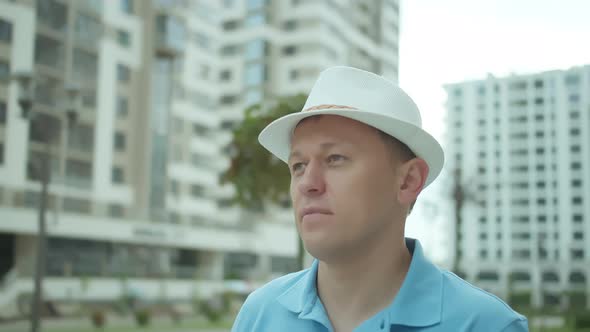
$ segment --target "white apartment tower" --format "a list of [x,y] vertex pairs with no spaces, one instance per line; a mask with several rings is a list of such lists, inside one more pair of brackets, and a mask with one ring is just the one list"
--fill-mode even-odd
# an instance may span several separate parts
[[447,138],[448,172],[461,169],[461,183],[466,193],[459,239],[460,249],[459,270],[472,282],[514,302],[524,302],[539,306],[563,308],[590,306],[590,225],[587,221],[590,214],[590,65],[568,69],[498,78],[489,75],[486,80],[470,81],[447,85]]
[[[239,1],[171,0],[0,0],[0,309],[31,290],[35,257],[40,183],[34,177],[34,166],[45,148],[36,132],[41,128],[58,128],[50,153],[51,163],[47,224],[49,233],[44,297],[56,301],[74,297],[81,299],[113,299],[125,292],[120,280],[142,280],[134,286],[146,297],[188,298],[199,284],[212,292],[225,286],[223,280],[236,279],[252,281],[241,288],[293,270],[298,245],[291,212],[279,209],[260,216],[228,204],[235,190],[229,185],[220,186],[218,177],[229,167],[231,132],[248,105],[260,102],[271,103],[276,97],[308,92],[320,71],[331,65],[346,64],[372,70],[397,82],[399,1],[340,0],[310,1],[246,0]],[[9,77],[17,71],[33,71],[36,84],[34,110],[36,115],[31,121],[21,118],[16,82]],[[83,98],[77,123],[68,129],[60,105],[60,92],[68,82],[82,86]],[[81,277],[91,278],[90,286],[82,284]]]

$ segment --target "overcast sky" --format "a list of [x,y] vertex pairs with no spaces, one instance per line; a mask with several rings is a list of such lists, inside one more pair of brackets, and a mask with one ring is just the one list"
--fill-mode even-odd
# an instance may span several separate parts
[[415,100],[422,112],[424,126],[439,139],[443,131],[442,120],[446,95],[442,89],[442,84],[472,79],[484,79],[489,72],[499,77],[513,73],[531,73],[544,70],[563,69],[590,63],[590,1],[584,0],[424,0],[401,0],[400,55],[400,84]]
[[[424,127],[440,141],[444,136],[444,104],[446,97],[442,84],[473,79],[484,79],[489,73],[501,77],[514,73],[519,74],[558,69],[565,69],[590,63],[590,0],[443,0],[401,0],[400,55],[399,65],[400,73],[400,84],[416,102],[421,110]],[[406,234],[420,239],[430,256],[438,262],[447,260],[452,243],[443,244],[440,237],[442,232],[453,232],[448,220],[424,217],[422,211],[414,211],[408,220]],[[432,200],[432,196],[423,199]]]

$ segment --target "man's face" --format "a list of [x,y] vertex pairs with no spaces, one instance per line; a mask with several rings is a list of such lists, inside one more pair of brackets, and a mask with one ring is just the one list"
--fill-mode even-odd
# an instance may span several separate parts
[[390,241],[395,232],[402,233],[404,224],[396,223],[406,212],[397,200],[397,190],[400,180],[398,162],[396,156],[392,156],[392,150],[383,140],[375,129],[359,122],[339,116],[324,115],[303,121],[295,129],[291,143],[291,156],[289,162],[291,177],[290,190],[294,208],[297,228],[308,251],[315,257],[324,260],[355,252],[376,241]]

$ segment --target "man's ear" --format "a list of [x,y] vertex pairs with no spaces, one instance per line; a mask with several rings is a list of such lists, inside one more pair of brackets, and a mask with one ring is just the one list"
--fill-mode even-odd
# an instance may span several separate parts
[[415,201],[423,188],[429,172],[429,168],[426,162],[420,158],[414,158],[400,165],[400,178],[398,196],[398,201],[404,205],[408,205]]

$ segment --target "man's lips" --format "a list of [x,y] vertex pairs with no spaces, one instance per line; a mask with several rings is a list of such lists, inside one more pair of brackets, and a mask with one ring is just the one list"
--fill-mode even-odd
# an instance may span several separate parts
[[315,214],[321,214],[330,215],[334,213],[328,209],[319,207],[307,207],[303,209],[302,209],[300,213],[301,218],[305,217],[306,215]]

